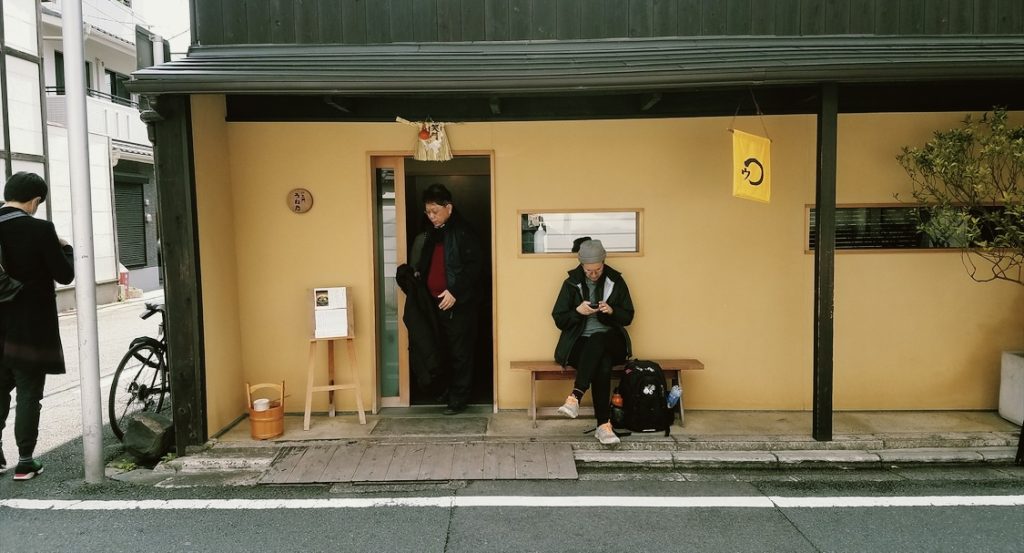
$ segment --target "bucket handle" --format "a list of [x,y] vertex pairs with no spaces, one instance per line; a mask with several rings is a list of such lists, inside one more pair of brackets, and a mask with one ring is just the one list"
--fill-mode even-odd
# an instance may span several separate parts
[[254,391],[266,388],[276,389],[280,396],[279,400],[283,408],[285,381],[282,381],[280,385],[273,383],[260,383],[255,385],[251,385],[247,382],[245,382],[247,399],[249,408],[251,408],[253,402],[252,398],[252,394]]

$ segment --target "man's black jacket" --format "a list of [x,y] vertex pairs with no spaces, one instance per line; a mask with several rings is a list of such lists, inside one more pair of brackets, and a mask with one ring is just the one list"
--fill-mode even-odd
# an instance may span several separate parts
[[430,294],[423,280],[416,277],[414,268],[406,263],[396,268],[396,282],[406,295],[403,321],[408,329],[410,358],[410,370],[421,388],[429,387],[440,378],[442,363],[441,337],[437,319],[437,302]]
[[[0,360],[6,367],[54,374],[66,373],[59,331],[54,281],[68,285],[74,278],[73,248],[69,245],[61,245],[52,222],[28,216],[11,219],[0,224],[0,238],[5,259],[5,268],[10,275],[25,285],[12,301],[0,305]],[[17,208],[1,207],[0,215],[14,212]]]
[[[589,299],[586,293],[585,274],[581,265],[567,272],[567,277],[562,284],[551,315],[561,332],[555,351],[555,361],[564,366],[568,363],[570,354],[575,343],[582,334],[586,325],[586,317],[575,310],[582,301]],[[625,327],[632,322],[634,315],[634,307],[629,290],[621,273],[605,264],[603,274],[598,283],[599,296],[613,308],[611,316],[600,312],[597,316],[599,321],[617,331],[621,332],[625,343],[627,360],[632,356],[631,342]]]
[[456,211],[452,215],[442,229],[432,229],[426,232],[421,251],[413,254],[412,259],[417,260],[416,269],[425,281],[428,275],[434,247],[438,240],[443,240],[447,289],[455,298],[457,303],[469,305],[479,299],[479,282],[482,270],[482,253],[475,233]]

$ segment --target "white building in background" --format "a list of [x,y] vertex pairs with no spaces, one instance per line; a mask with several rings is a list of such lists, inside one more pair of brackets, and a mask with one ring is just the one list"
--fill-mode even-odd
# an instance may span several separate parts
[[[87,0],[83,2],[85,68],[95,259],[98,303],[108,303],[117,300],[120,267],[126,267],[130,286],[147,290],[161,287],[157,248],[156,201],[152,148],[138,110],[138,99],[125,90],[124,84],[132,70],[163,61],[166,52],[160,40],[141,26],[129,0]],[[4,43],[2,97],[3,136],[2,151],[6,178],[17,171],[31,171],[45,176],[51,190],[44,216],[53,221],[60,236],[72,237],[70,178],[69,172],[61,14],[63,1],[5,0],[1,3]],[[62,309],[74,306],[73,286],[58,288],[58,304]]]

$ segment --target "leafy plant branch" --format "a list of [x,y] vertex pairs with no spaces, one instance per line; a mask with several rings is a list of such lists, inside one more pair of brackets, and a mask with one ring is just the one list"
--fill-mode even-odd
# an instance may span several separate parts
[[958,128],[936,132],[921,148],[903,147],[897,159],[911,180],[913,198],[920,204],[918,229],[936,245],[960,248],[964,265],[970,277],[979,282],[1002,280],[1024,285],[1024,126],[1010,126],[1006,108],[996,108],[978,118],[967,115]]

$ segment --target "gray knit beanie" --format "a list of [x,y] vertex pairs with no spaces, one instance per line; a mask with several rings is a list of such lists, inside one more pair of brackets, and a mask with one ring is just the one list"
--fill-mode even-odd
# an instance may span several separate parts
[[580,264],[597,263],[603,263],[606,257],[606,252],[600,240],[588,240],[580,245],[578,256]]

